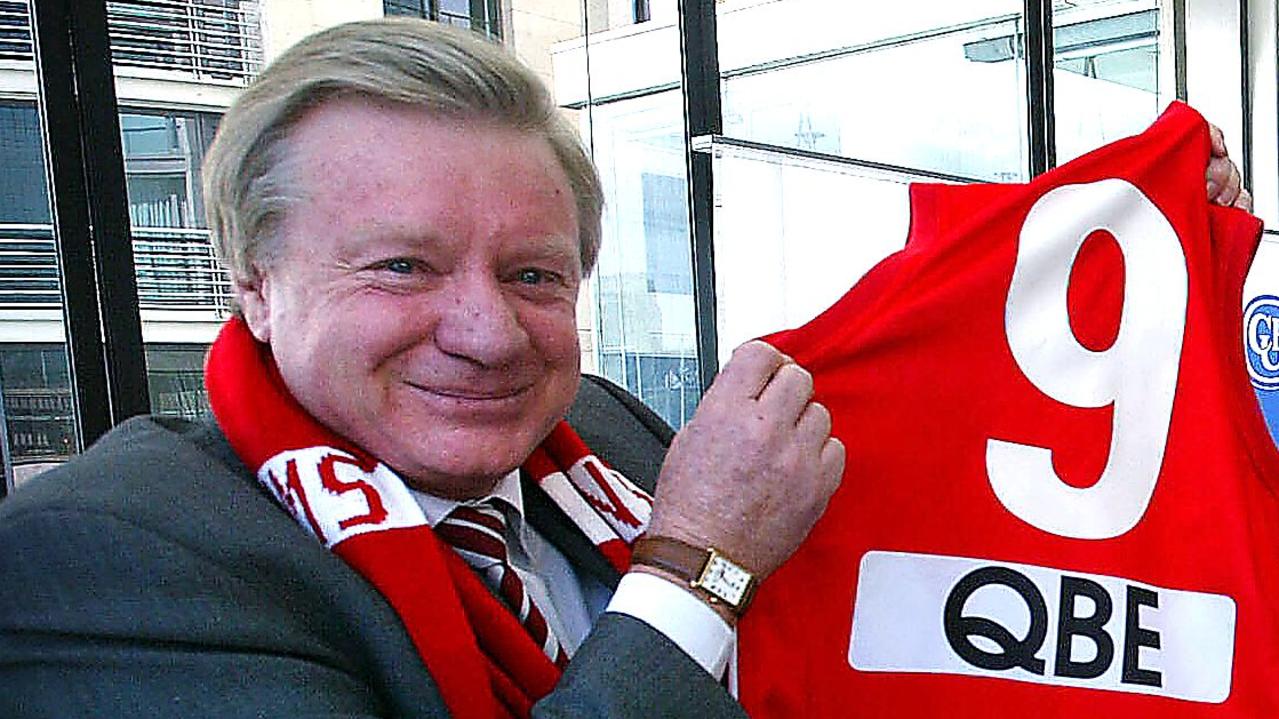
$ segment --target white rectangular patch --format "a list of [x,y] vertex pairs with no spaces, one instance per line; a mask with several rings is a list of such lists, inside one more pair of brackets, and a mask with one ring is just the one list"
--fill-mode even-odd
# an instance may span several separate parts
[[871,550],[861,560],[848,660],[855,669],[871,672],[939,673],[1002,678],[1027,682],[1162,696],[1196,702],[1221,703],[1230,695],[1236,618],[1235,601],[1228,596],[1163,588],[1121,578],[990,560]]

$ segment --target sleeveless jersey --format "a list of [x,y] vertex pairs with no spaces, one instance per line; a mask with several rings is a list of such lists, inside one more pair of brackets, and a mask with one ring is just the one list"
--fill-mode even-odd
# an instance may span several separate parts
[[911,186],[911,231],[905,248],[879,264],[830,309],[801,328],[767,338],[813,373],[817,398],[833,413],[833,432],[848,448],[846,474],[827,511],[797,554],[765,582],[739,630],[739,693],[746,710],[757,717],[1161,717],[1279,717],[1279,461],[1252,394],[1239,347],[1241,287],[1261,228],[1247,213],[1208,205],[1202,183],[1210,142],[1203,118],[1176,103],[1146,133],[1107,146],[1023,185]]

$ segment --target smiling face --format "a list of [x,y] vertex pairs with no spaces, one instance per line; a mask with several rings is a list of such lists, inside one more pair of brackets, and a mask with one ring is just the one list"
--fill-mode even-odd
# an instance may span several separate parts
[[282,224],[274,252],[253,283],[238,289],[241,308],[256,338],[269,344],[288,390],[314,418],[394,468],[415,488],[454,499],[483,496],[500,477],[520,464],[563,415],[575,395],[580,374],[575,309],[581,271],[575,203],[566,178],[545,138],[488,124],[432,117],[421,110],[352,98],[328,101],[301,118],[288,138],[299,197]]

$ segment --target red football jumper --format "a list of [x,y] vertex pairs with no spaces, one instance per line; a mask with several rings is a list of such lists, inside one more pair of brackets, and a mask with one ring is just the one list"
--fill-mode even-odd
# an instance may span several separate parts
[[1261,230],[1255,217],[1206,203],[1203,178],[1210,147],[1206,123],[1189,107],[1176,103],[1146,132],[1095,151],[1024,185],[911,186],[911,231],[905,248],[879,264],[831,308],[803,327],[767,339],[813,373],[817,399],[832,411],[833,432],[848,448],[846,475],[828,510],[797,554],[764,583],[739,633],[739,688],[743,706],[758,717],[1161,717],[1279,717],[1279,459],[1258,410],[1240,353],[1242,285]]

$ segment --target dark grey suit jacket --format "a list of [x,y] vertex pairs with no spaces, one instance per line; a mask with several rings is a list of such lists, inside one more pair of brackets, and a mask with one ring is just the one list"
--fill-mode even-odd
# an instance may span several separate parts
[[[31,482],[0,505],[0,717],[446,717],[435,685],[393,610],[367,582],[308,535],[274,503],[212,425],[140,417],[123,424],[75,460]],[[578,653],[556,690],[534,710],[541,717],[745,716],[731,698],[677,647],[643,623],[621,615],[604,614]],[[554,507],[533,501],[528,518],[580,568],[613,583],[618,579],[585,538],[567,525]],[[641,477],[655,469],[634,466],[625,442],[614,464]],[[640,419],[614,418],[610,431]],[[585,431],[587,444],[602,440],[598,432]],[[628,414],[625,400],[611,411]]]

